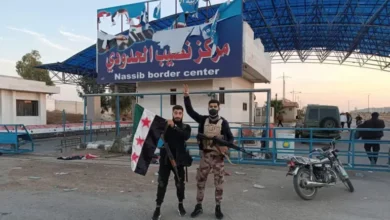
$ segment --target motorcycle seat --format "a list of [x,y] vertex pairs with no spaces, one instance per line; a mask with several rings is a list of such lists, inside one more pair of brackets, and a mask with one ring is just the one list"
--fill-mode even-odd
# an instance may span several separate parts
[[321,160],[312,158],[309,158],[310,163],[315,164],[321,164],[322,163]]
[[297,156],[298,157],[294,157],[300,162],[306,164],[320,164],[321,162],[321,160],[312,158]]

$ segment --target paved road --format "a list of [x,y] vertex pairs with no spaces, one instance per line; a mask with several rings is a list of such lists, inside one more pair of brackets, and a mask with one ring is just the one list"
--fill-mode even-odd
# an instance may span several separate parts
[[[314,201],[303,201],[296,194],[293,189],[291,177],[285,177],[285,169],[259,166],[241,166],[228,166],[227,169],[232,172],[232,176],[226,178],[224,199],[222,207],[227,219],[234,220],[242,219],[251,220],[278,220],[282,219],[297,220],[307,219],[326,220],[332,219],[353,220],[387,220],[390,215],[389,205],[390,195],[388,188],[390,181],[390,173],[364,173],[362,177],[350,172],[356,191],[352,193],[348,192],[342,184],[332,188],[321,189]],[[11,159],[0,160],[1,171],[0,175],[3,179],[0,183],[0,220],[40,220],[44,219],[57,220],[149,220],[153,212],[156,189],[156,185],[150,185],[156,177],[152,174],[158,169],[153,165],[146,177],[132,174],[128,179],[128,184],[124,184],[124,189],[140,182],[145,183],[131,192],[103,192],[99,191],[93,192],[83,189],[88,189],[88,183],[79,181],[84,179],[82,175],[90,175],[90,171],[95,165],[89,162],[87,166],[81,164],[87,161],[75,162],[80,164],[78,168],[72,167],[70,175],[75,175],[73,182],[79,182],[79,191],[71,192],[66,192],[52,186],[48,189],[35,190],[28,188],[41,185],[50,186],[52,179],[61,178],[52,174],[60,168],[64,169],[73,162],[53,162],[45,168],[36,167],[35,170],[48,170],[49,174],[41,174],[42,179],[29,181],[27,177],[14,175],[6,176],[11,172],[21,172],[31,166],[25,164],[22,170],[9,171],[18,164]],[[175,190],[171,180],[165,201],[162,207],[163,215],[161,220],[189,219],[189,217],[181,218],[177,216]],[[115,166],[118,173],[128,176],[128,162],[120,164],[98,167],[98,172],[88,178],[96,178],[96,184],[102,183],[97,189],[102,189],[104,184],[109,183],[113,173],[106,170],[111,166]],[[198,220],[214,219],[213,181],[209,178],[204,205],[204,214]],[[190,182],[186,186],[186,198],[185,205],[188,212],[192,211],[196,191],[195,178],[196,165],[189,169]],[[4,182],[11,182],[13,189],[3,188]],[[253,184],[261,184],[266,188],[260,189],[254,188]],[[63,185],[67,181],[66,177],[62,177]],[[246,175],[239,175],[234,172],[242,172]],[[39,166],[35,160],[35,166]]]

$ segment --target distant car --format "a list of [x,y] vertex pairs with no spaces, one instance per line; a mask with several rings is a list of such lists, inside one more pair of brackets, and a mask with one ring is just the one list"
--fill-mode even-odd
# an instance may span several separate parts
[[[306,111],[305,115],[303,119],[297,121],[296,128],[340,128],[340,115],[339,110],[337,106],[317,105],[308,105]],[[328,130],[326,131],[313,131],[313,137],[318,138],[340,138],[340,130]],[[296,130],[295,134],[296,138],[310,138],[310,130]]]

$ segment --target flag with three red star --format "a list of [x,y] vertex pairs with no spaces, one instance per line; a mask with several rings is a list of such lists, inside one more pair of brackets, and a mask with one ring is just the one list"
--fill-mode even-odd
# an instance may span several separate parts
[[137,104],[135,107],[134,112],[132,143],[131,165],[131,169],[136,173],[145,176],[147,172],[149,166],[151,162],[159,140],[166,127],[166,120],[150,111]]

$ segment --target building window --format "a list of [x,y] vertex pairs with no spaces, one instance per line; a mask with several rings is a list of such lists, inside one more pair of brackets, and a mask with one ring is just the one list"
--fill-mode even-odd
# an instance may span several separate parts
[[[176,105],[177,101],[177,96],[176,98],[177,95],[176,94],[172,94],[171,96],[170,94],[170,105]],[[174,89],[170,89],[171,92],[175,92],[178,90]]]
[[292,108],[289,108],[289,111],[292,111]]
[[246,111],[247,111],[247,103],[243,103],[243,110]]
[[39,116],[38,107],[38,101],[26,100],[16,100],[17,117],[18,116]]
[[[219,93],[219,100],[220,104],[225,104],[225,93]],[[222,91],[226,89],[224,87],[220,87],[220,88],[218,89]]]

